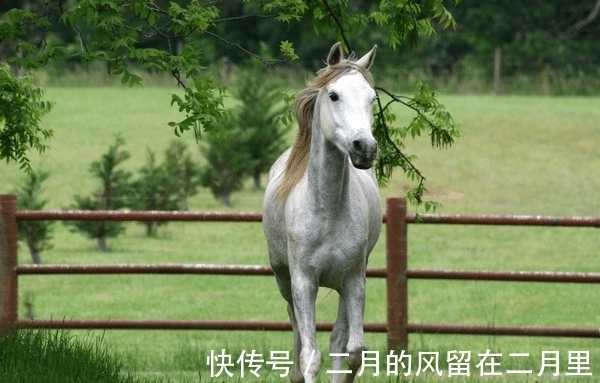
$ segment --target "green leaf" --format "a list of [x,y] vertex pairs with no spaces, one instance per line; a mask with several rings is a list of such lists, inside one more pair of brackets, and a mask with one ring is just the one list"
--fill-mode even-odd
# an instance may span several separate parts
[[282,41],[280,44],[280,50],[286,59],[291,60],[295,60],[299,58],[297,54],[296,54],[292,43],[286,40],[287,41]]
[[32,77],[27,75],[20,77],[16,76],[8,65],[0,63],[0,159],[4,159],[8,162],[18,162],[23,170],[30,173],[32,170],[28,156],[28,151],[35,150],[39,153],[43,153],[47,147],[46,142],[53,134],[52,130],[40,127],[42,118],[52,109],[53,103],[43,100],[44,91],[34,85]]

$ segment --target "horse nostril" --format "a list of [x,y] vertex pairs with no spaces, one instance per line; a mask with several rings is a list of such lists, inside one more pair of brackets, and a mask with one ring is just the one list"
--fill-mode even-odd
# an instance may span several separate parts
[[360,151],[362,151],[364,148],[364,144],[359,140],[354,140],[353,142],[353,146],[355,150]]

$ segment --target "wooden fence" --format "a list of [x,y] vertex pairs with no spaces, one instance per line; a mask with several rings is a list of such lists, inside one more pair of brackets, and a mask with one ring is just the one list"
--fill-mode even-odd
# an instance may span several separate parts
[[[178,320],[64,320],[18,319],[18,275],[63,274],[200,274],[245,275],[272,275],[272,270],[267,266],[240,265],[179,264],[53,265],[18,264],[17,250],[18,232],[17,221],[50,220],[134,221],[214,221],[261,222],[262,216],[258,213],[128,211],[18,211],[16,195],[0,195],[0,330],[9,331],[20,328],[121,329],[183,329],[206,330],[262,330],[285,331],[291,330],[290,322]],[[367,269],[367,277],[385,278],[387,282],[387,323],[365,323],[365,331],[387,333],[389,349],[407,349],[409,333],[551,336],[578,337],[600,337],[600,328],[496,326],[429,324],[412,324],[408,322],[408,279],[444,279],[490,281],[544,282],[565,283],[600,283],[600,273],[437,270],[407,269],[407,226],[415,223],[415,217],[407,214],[406,200],[398,198],[389,198],[387,202],[387,210],[384,216],[387,238],[386,248],[387,267],[382,269]],[[559,217],[480,215],[437,215],[420,215],[420,224],[497,225],[589,227],[600,227],[600,217]],[[318,331],[330,331],[333,323],[317,323]]]

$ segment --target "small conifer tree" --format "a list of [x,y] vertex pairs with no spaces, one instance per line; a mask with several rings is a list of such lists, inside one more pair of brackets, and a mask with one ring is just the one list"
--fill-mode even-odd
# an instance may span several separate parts
[[[42,264],[41,253],[42,251],[50,249],[52,246],[51,242],[52,238],[51,234],[54,221],[19,221],[18,225],[19,239],[26,243],[34,264]],[[43,182],[49,177],[49,173],[40,171],[31,171],[26,174],[26,177],[20,188],[16,191],[19,210],[42,210],[45,206],[48,200],[41,198],[42,186]]]
[[[149,210],[153,211],[178,210],[178,206],[176,192],[176,186],[173,181],[168,175],[164,164],[157,164],[156,157],[153,151],[147,148],[146,163],[138,170],[139,176],[132,184],[133,194],[131,198],[131,208],[138,210]],[[165,221],[147,221],[142,223],[146,226],[146,235],[151,236],[156,235],[156,227],[168,223]]]
[[[75,195],[75,205],[70,208],[84,210],[117,210],[126,206],[131,193],[131,185],[129,181],[132,173],[120,169],[120,165],[130,157],[129,153],[121,148],[125,141],[117,134],[114,143],[110,145],[108,151],[101,156],[100,160],[93,162],[90,167],[90,173],[99,179],[101,185],[97,192],[90,196]],[[107,251],[106,238],[118,236],[125,230],[123,222],[105,221],[67,221],[66,224],[72,226],[72,230],[81,232],[91,238],[96,239],[99,251]]]
[[235,118],[240,129],[245,132],[246,142],[243,149],[248,151],[251,162],[250,174],[254,182],[254,188],[257,190],[261,189],[261,174],[265,173],[284,150],[287,144],[286,137],[291,127],[291,114],[286,115],[286,111],[290,111],[286,104],[282,86],[268,74],[267,69],[258,62],[253,61],[246,69],[242,70],[238,77],[235,95],[241,102],[235,113]]
[[200,177],[201,173],[201,168],[193,159],[188,147],[185,142],[179,139],[174,139],[170,144],[165,153],[164,171],[174,189],[175,198],[177,202],[177,209],[185,211],[189,210],[188,202],[188,198],[195,195],[201,185]]
[[220,128],[206,133],[203,153],[207,161],[207,163],[202,172],[201,179],[202,184],[210,189],[213,195],[218,199],[226,206],[231,206],[231,196],[233,192],[241,190],[243,186],[243,181],[252,169],[252,161],[251,156],[246,146],[247,140],[247,133],[240,130],[238,125],[234,120],[230,119],[222,124]]

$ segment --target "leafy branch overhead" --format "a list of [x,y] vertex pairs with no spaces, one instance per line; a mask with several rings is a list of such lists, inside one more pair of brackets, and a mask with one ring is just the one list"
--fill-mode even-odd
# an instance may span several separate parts
[[52,136],[52,131],[41,127],[40,125],[42,117],[52,109],[52,103],[43,100],[43,91],[34,85],[33,80],[30,76],[21,77],[15,76],[8,65],[0,64],[0,160],[4,159],[8,162],[16,162],[20,164],[20,168],[32,174],[30,162],[27,154],[28,150],[34,149],[40,153],[44,152],[48,148],[44,141]]
[[[296,48],[299,30],[326,36],[329,44],[333,38],[342,41],[348,51],[352,51],[351,41],[362,42],[365,38],[381,40],[393,49],[403,46],[415,47],[420,37],[434,34],[434,26],[454,27],[455,21],[442,0],[381,0],[377,3],[342,0],[248,0],[208,2],[199,0],[180,1],[61,0],[30,3],[29,7],[11,9],[0,16],[0,43],[12,53],[7,61],[16,70],[41,68],[51,63],[76,59],[84,63],[102,61],[110,74],[119,76],[124,84],[137,85],[143,81],[136,69],[170,74],[181,90],[172,94],[171,103],[184,115],[180,120],[168,123],[178,136],[192,130],[198,138],[205,131],[219,129],[220,123],[230,117],[224,106],[224,91],[207,68],[221,57],[214,56],[215,46],[225,46],[234,50],[240,57],[256,59],[266,65],[270,65],[300,58]],[[419,184],[409,193],[414,203],[421,204],[425,178],[413,164],[414,157],[404,154],[403,139],[428,133],[435,147],[447,147],[458,136],[456,124],[428,87],[418,84],[417,94],[411,98],[401,97],[378,87],[380,98],[375,110],[376,118],[375,130],[381,145],[381,156],[376,170],[381,184],[386,183],[396,166]],[[28,124],[33,130],[29,140],[34,148],[42,151],[51,132],[37,129],[38,119],[50,109],[51,104],[42,102],[37,93],[25,96],[37,106]],[[263,23],[269,26],[271,33],[277,33],[278,58],[266,59],[248,37]],[[396,118],[390,105],[399,103],[415,112],[416,116],[407,127],[395,127]],[[29,146],[18,143],[16,151],[0,153],[4,159],[20,161],[23,167],[28,168],[26,152]],[[244,34],[230,32],[245,23]]]
[[[375,88],[378,96],[374,111],[375,121],[373,129],[374,135],[380,145],[380,151],[375,168],[378,181],[382,185],[386,185],[392,175],[394,168],[401,168],[410,180],[418,183],[408,191],[407,196],[414,205],[424,205],[426,211],[435,210],[439,203],[432,201],[423,202],[423,196],[426,191],[425,184],[426,178],[413,163],[417,157],[405,154],[403,141],[408,137],[415,138],[425,133],[429,134],[433,147],[444,148],[450,146],[459,135],[458,126],[443,104],[438,101],[434,92],[426,85],[419,82],[417,86],[417,93],[411,98],[394,94],[390,91],[380,87]],[[394,49],[405,44],[411,47],[415,47],[420,36],[429,36],[435,32],[433,23],[437,22],[446,28],[455,26],[455,22],[451,14],[444,6],[442,0],[425,0],[425,2],[382,0],[379,5],[379,9],[370,13],[348,12],[349,1],[322,0],[318,2],[313,11],[314,25],[316,33],[324,33],[334,27],[339,40],[343,41],[348,51],[353,51],[350,41],[351,34],[358,38],[362,32],[373,24],[387,29],[387,44]],[[396,126],[397,117],[392,108],[394,103],[399,103],[413,111],[416,115],[405,128]],[[287,1],[281,0],[273,3],[279,3],[284,14]],[[280,19],[287,20],[296,18],[292,13]]]
[[[418,137],[425,133],[429,134],[432,147],[439,148],[449,147],[460,134],[457,125],[450,114],[440,102],[435,98],[435,94],[425,84],[417,83],[418,93],[412,98],[396,95],[381,87],[376,88],[378,95],[375,110],[375,120],[373,130],[374,135],[380,145],[380,151],[376,165],[376,172],[379,182],[384,185],[392,175],[393,169],[397,167],[401,168],[410,180],[418,183],[408,191],[407,196],[412,203],[418,205],[424,204],[426,211],[436,209],[437,203],[433,201],[423,202],[423,196],[426,191],[425,184],[426,178],[413,163],[417,157],[404,154],[405,147],[403,143],[407,137],[414,138]],[[415,116],[407,126],[401,127],[393,125],[398,118],[390,107],[395,103],[399,103],[415,112]],[[381,93],[389,99],[385,105],[382,100]]]

